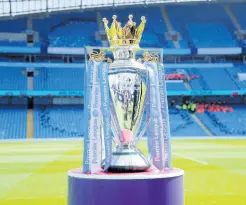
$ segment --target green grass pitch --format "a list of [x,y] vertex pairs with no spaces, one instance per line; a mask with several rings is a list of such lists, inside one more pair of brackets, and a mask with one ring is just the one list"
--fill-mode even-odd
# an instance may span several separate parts
[[[82,141],[68,141],[66,142],[52,141],[47,142],[33,141],[31,142],[16,142],[10,143],[6,142],[0,143],[0,205],[66,205],[67,191],[67,171],[72,168],[81,167],[82,163]],[[173,166],[181,168],[185,170],[185,205],[246,205],[246,140],[173,140],[172,144],[173,154]],[[144,146],[140,144],[141,149],[146,153]]]

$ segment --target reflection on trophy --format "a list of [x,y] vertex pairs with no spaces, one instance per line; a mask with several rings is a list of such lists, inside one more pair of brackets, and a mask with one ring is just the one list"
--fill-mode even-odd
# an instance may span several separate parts
[[115,19],[117,18],[114,14],[112,24],[110,28],[108,26],[108,21],[104,18],[103,20],[108,39],[111,46],[110,47],[113,52],[114,58],[114,62],[109,67],[108,77],[110,90],[110,103],[111,125],[116,145],[116,149],[113,153],[111,165],[107,171],[114,172],[121,172],[144,171],[150,167],[150,163],[146,159],[142,153],[136,148],[136,143],[140,140],[144,133],[145,126],[140,130],[141,120],[142,120],[145,107],[145,100],[148,82],[148,70],[144,65],[136,61],[135,57],[146,21],[144,16],[141,19],[142,21],[138,28],[136,28],[136,23],[132,21],[133,16],[129,14],[129,19],[126,25],[122,28],[120,23]]

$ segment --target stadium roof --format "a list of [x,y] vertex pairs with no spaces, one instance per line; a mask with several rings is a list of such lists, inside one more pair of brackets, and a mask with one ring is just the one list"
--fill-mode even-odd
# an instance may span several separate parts
[[142,5],[172,3],[205,2],[234,2],[237,0],[0,0],[0,16],[12,16],[28,14],[37,13],[67,10],[92,8],[109,7],[125,6],[132,5]]

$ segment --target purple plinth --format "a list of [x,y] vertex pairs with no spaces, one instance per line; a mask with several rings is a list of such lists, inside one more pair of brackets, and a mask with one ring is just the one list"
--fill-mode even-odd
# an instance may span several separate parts
[[149,172],[125,174],[110,174],[106,173],[88,174],[84,174],[81,169],[75,169],[68,172],[68,205],[184,205],[184,186],[183,177],[184,173],[183,170],[178,169],[174,169],[170,171],[160,172],[150,170]]

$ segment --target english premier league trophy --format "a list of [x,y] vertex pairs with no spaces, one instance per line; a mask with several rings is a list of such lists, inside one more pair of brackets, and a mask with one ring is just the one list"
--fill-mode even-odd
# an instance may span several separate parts
[[[84,148],[83,169],[77,169],[69,171],[69,205],[77,205],[81,204],[92,205],[127,205],[183,205],[183,170],[171,168],[171,153],[170,134],[166,90],[164,67],[162,63],[162,49],[141,49],[139,45],[146,22],[145,17],[141,17],[141,24],[137,27],[131,14],[126,25],[122,27],[115,14],[109,28],[107,19],[103,18],[104,27],[110,47],[86,47],[85,95],[84,100]],[[148,149],[148,155],[144,155],[139,148]]]

